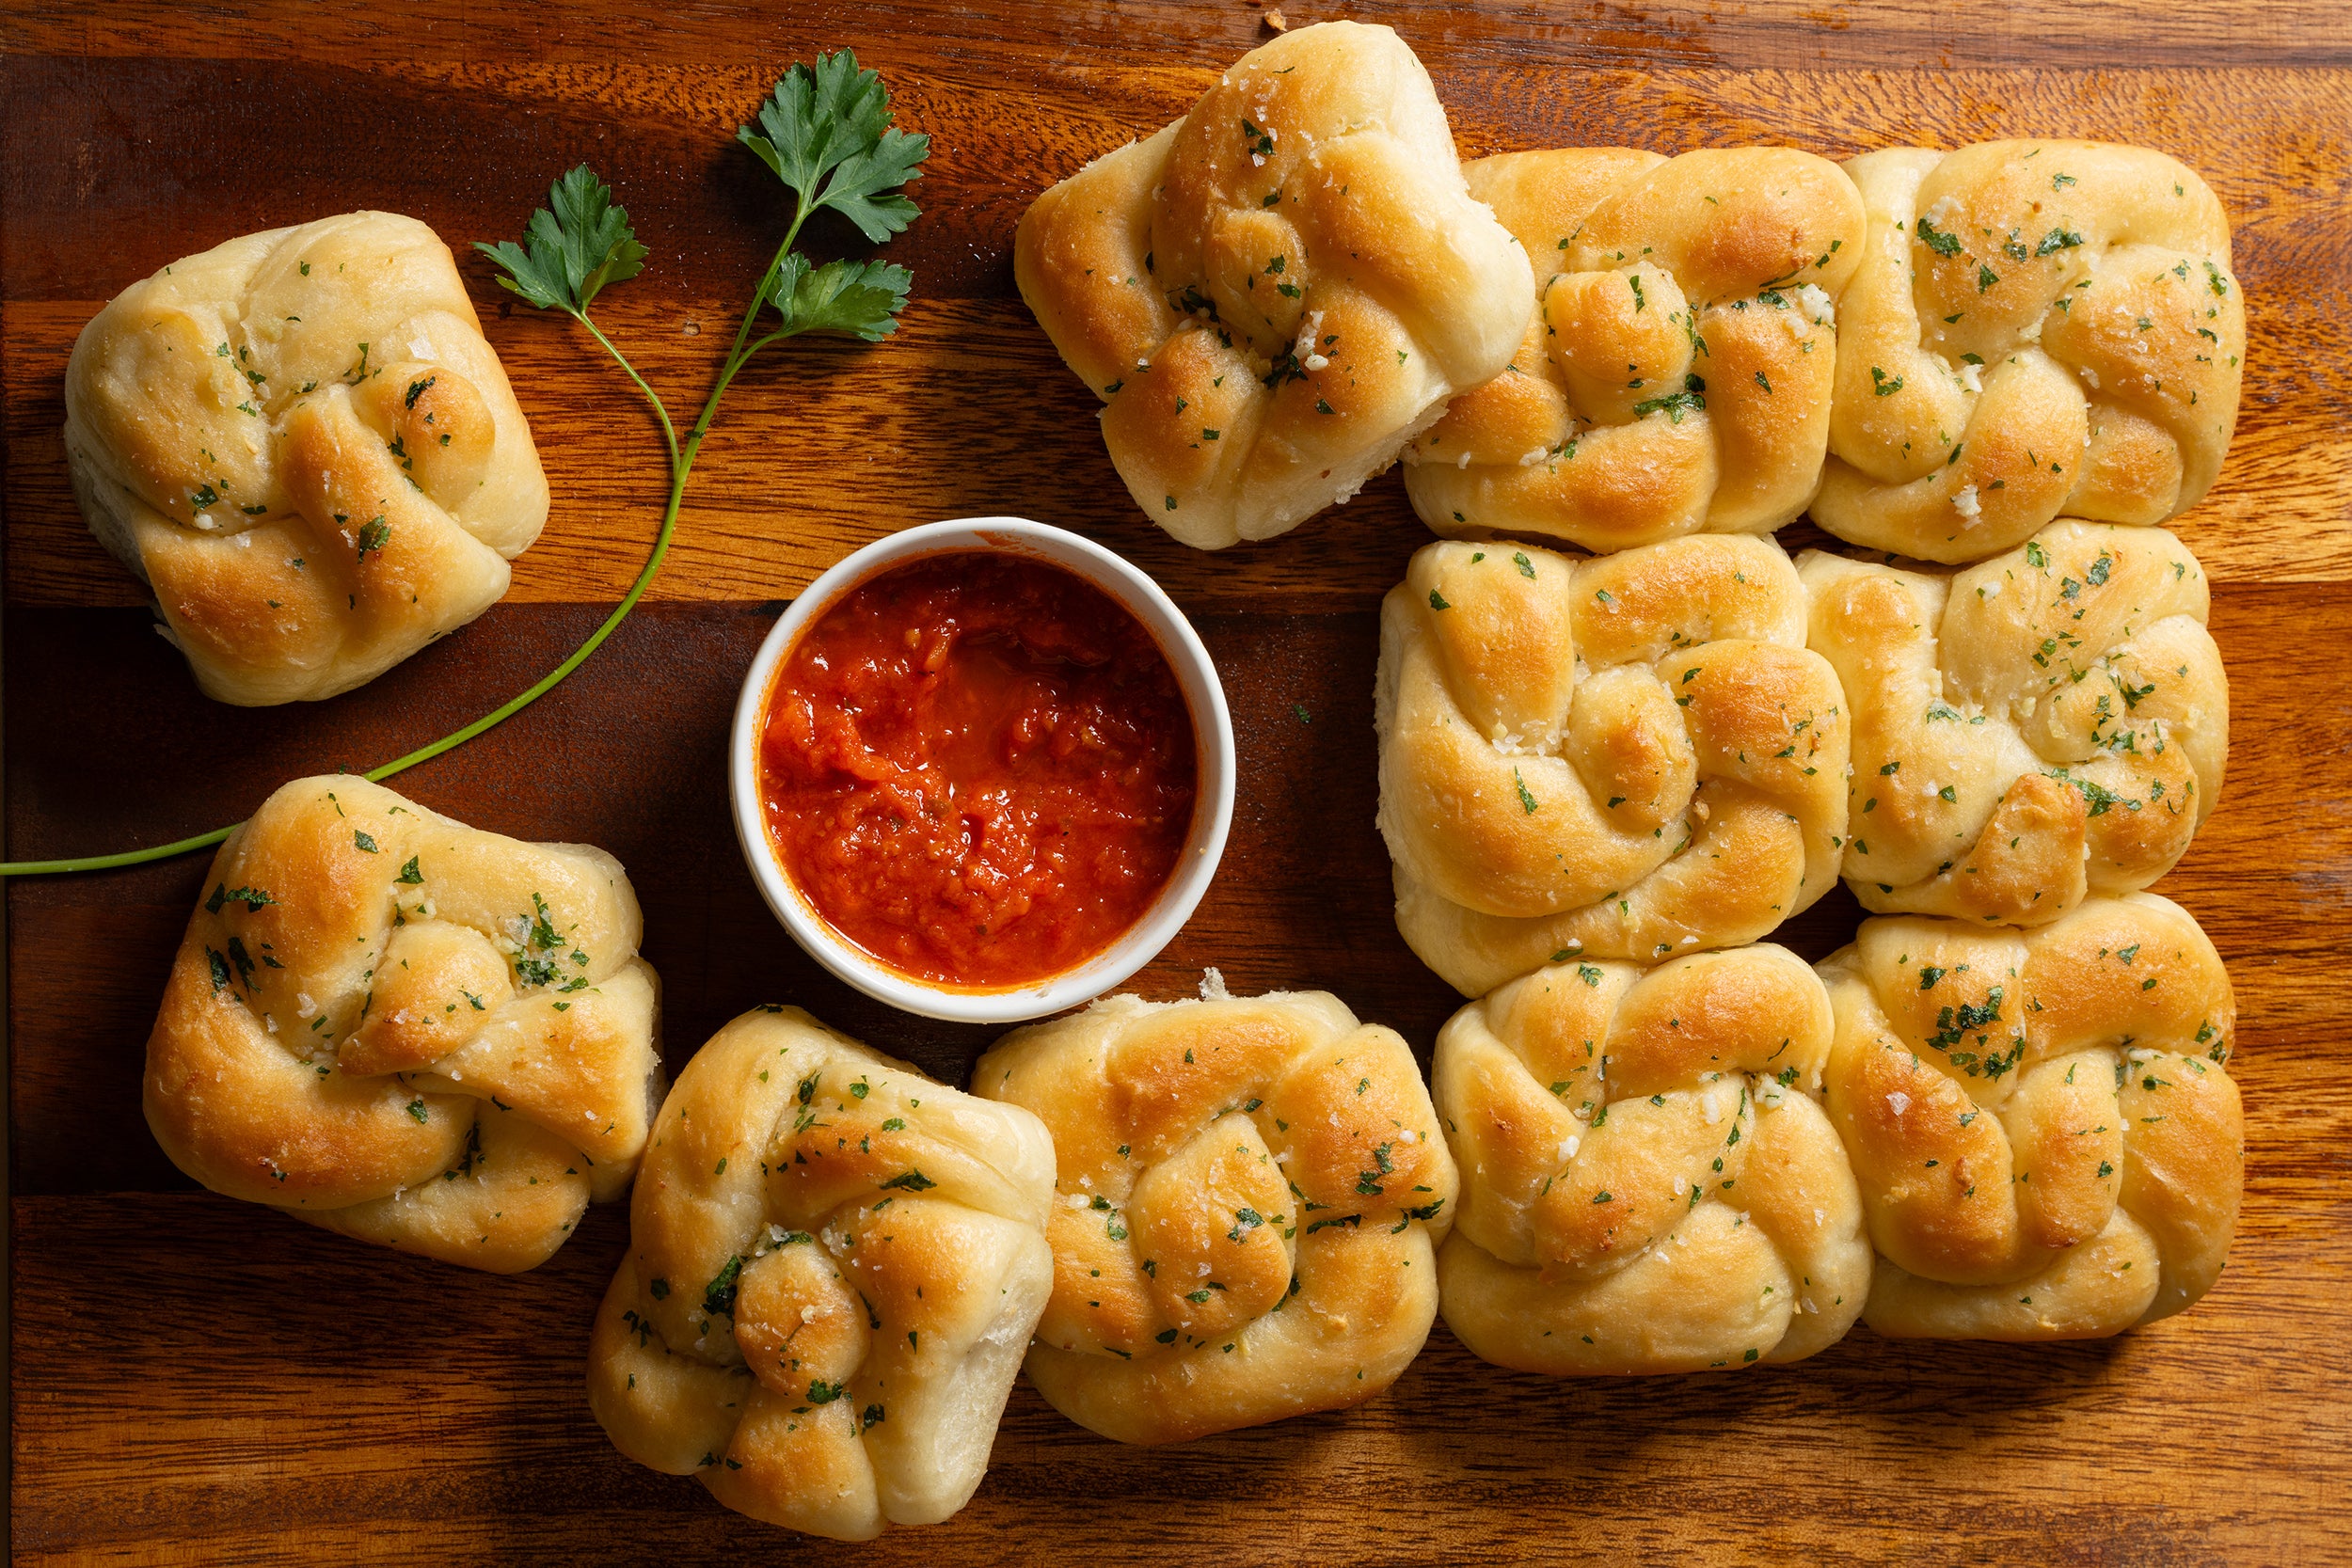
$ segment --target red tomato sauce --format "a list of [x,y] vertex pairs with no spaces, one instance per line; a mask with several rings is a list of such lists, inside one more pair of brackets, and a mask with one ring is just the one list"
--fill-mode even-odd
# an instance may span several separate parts
[[975,550],[922,558],[886,570],[837,600],[801,632],[771,686],[763,730],[760,776],[767,828],[791,880],[833,929],[899,973],[927,981],[977,988],[1019,986],[1073,969],[1109,946],[1143,915],[1176,868],[1189,836],[1197,787],[1197,740],[1191,714],[1173,671],[1151,633],[1124,607],[1077,575],[1036,558]]

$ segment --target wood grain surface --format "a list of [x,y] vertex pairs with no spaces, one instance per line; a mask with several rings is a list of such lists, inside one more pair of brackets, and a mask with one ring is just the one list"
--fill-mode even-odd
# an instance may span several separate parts
[[[20,1562],[1256,1561],[2351,1562],[2352,1089],[2340,1064],[2352,873],[2352,10],[2340,4],[1881,3],[1292,4],[1292,24],[1341,15],[1394,23],[1429,65],[1466,155],[1541,145],[1794,143],[1835,156],[1883,145],[2051,133],[2152,144],[2200,167],[2231,210],[2250,330],[2244,415],[2220,483],[2179,527],[2208,567],[2237,723],[2221,807],[2164,890],[2205,923],[2238,984],[2249,1173],[2243,1224],[2220,1285],[2186,1315],[2106,1343],[2028,1348],[1849,1340],[1798,1366],[1638,1382],[1556,1384],[1479,1364],[1442,1329],[1395,1389],[1371,1405],[1157,1451],[1104,1443],[1017,1388],[980,1495],[949,1524],[848,1549],[760,1527],[612,1451],[585,1408],[581,1360],[595,1303],[627,1243],[624,1212],[604,1209],[541,1271],[503,1280],[376,1251],[195,1190],[153,1146],[137,1108],[142,1046],[201,861],[8,887],[12,1552]],[[167,261],[247,230],[370,204],[417,214],[453,243],[515,235],[552,175],[585,158],[612,181],[655,256],[596,315],[674,403],[692,405],[786,215],[730,135],[789,60],[847,43],[891,82],[902,122],[934,136],[917,225],[890,249],[918,278],[901,333],[882,346],[800,342],[738,382],[651,600],[568,685],[511,724],[398,781],[402,790],[482,828],[605,846],[630,866],[664,985],[670,1065],[750,1004],[788,1000],[959,1082],[986,1036],[898,1016],[821,976],[759,904],[724,819],[724,729],[744,664],[784,602],[847,549],[916,521],[1008,510],[1080,530],[1147,566],[1194,617],[1225,675],[1244,765],[1232,845],[1208,901],[1136,989],[1172,997],[1215,963],[1237,991],[1320,985],[1426,1048],[1457,1001],[1396,939],[1375,807],[1370,704],[1375,603],[1424,537],[1393,477],[1273,545],[1203,556],[1170,543],[1129,506],[1071,379],[1012,291],[1010,228],[1033,194],[1091,156],[1166,121],[1265,31],[1248,0],[999,4],[340,4],[0,1],[0,601],[8,858],[113,850],[232,821],[288,777],[391,757],[497,704],[568,652],[633,576],[660,516],[659,443],[627,384],[568,325],[509,305],[476,257],[465,276],[540,439],[556,510],[504,605],[357,694],[262,713],[206,703],[76,514],[62,468],[60,373],[74,333],[107,296]],[[1779,935],[1815,958],[1847,940],[1858,912],[1841,891]]]

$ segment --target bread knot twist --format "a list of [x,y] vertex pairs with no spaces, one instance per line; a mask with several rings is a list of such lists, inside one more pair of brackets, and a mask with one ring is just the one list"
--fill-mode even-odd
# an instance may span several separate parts
[[1051,1128],[1059,1167],[1052,1229],[1056,1281],[1028,1364],[1031,1380],[1056,1408],[1092,1430],[1129,1443],[1168,1442],[1362,1402],[1385,1390],[1421,1350],[1437,1309],[1434,1248],[1450,1228],[1456,1179],[1410,1048],[1391,1029],[1364,1023],[1326,992],[1156,1005],[1114,996],[1072,1018],[1013,1032],[975,1068],[976,1092],[1030,1108]]
[[1825,529],[1857,544],[1933,562],[1964,562],[2015,546],[2058,515],[2155,525],[2193,505],[2213,483],[2234,428],[2246,337],[2243,298],[2232,271],[2229,226],[2218,199],[2197,173],[2158,151],[2078,141],[2016,139],[1949,151],[1894,148],[1846,164],[1869,214],[1862,263],[1837,300],[1841,330],[1828,464],[1811,515]]
[[2051,525],[2015,550],[1954,574],[1918,573],[1808,551],[1800,571],[1811,596],[1811,646],[1838,672],[1852,732],[1851,805],[1842,872],[1866,908],[2027,925],[2058,919],[2090,892],[2113,895],[2147,887],[2179,860],[2221,791],[2228,744],[2228,689],[2218,651],[2207,630],[2208,583],[2195,557],[2168,531],[2066,521]]
[[1586,561],[1509,545],[1431,544],[1384,602],[1375,712],[1381,771],[1380,824],[1395,864],[1399,927],[1416,954],[1468,996],[1566,954],[1655,962],[1686,951],[1750,942],[1808,906],[1833,884],[1846,824],[1847,727],[1831,667],[1804,646],[1804,592],[1786,554],[1771,540],[1705,534]]
[[568,1237],[589,1201],[617,1198],[633,1175],[661,1088],[655,972],[636,954],[643,920],[620,863],[592,847],[523,843],[455,823],[364,779],[336,775],[283,785],[222,846],[180,948],[148,1049],[144,1096],[149,1125],[178,1167],[214,1192],[276,1207],[342,1234],[500,1273],[535,1267]]
[[1573,960],[1545,967],[1461,1009],[1438,1035],[1434,1069],[1437,1105],[1465,1175],[1461,1215],[1439,1261],[1445,1320],[1475,1354],[1505,1366],[1561,1375],[1675,1372],[1801,1359],[1838,1340],[1861,1311],[1872,1266],[1855,1180],[1820,1100],[1831,1039],[1831,1009],[1820,980],[1794,954],[1770,944],[1684,958],[1655,969]]
[[1002,1409],[1054,1278],[1045,1228],[1055,1169],[1052,1140],[1027,1111],[976,1100],[825,1027],[799,1008],[769,1007],[735,1019],[694,1055],[663,1104],[631,1206],[631,1246],[603,1300],[590,1344],[590,1403],[618,1449],[667,1474],[695,1475],[723,1505],[771,1523],[839,1540],[871,1539],[889,1526],[932,1523],[955,1513],[980,1483]]
[[1453,400],[1444,417],[1406,449],[1406,483],[1416,510],[1440,535],[1481,538],[1496,531],[1553,536],[1597,550],[1622,549],[1693,531],[1767,532],[1796,517],[1815,494],[1826,449],[1838,342],[1832,295],[1846,286],[1862,253],[1862,199],[1837,166],[1792,149],[1699,150],[1673,158],[1626,150],[1541,151],[1487,157],[1464,166],[1470,187],[1517,237],[1539,286],[1536,307],[1505,373]]
[[2233,991],[2217,954],[2187,911],[2155,895],[2091,899],[2058,923],[2029,933],[1988,931],[1959,922],[1897,916],[1866,921],[1855,942],[1820,965],[1836,1010],[1836,1039],[1827,1069],[1827,1105],[1851,1158],[1879,1260],[1866,1315],[1873,1329],[1890,1336],[2026,1340],[2106,1335],[2185,1309],[2209,1289],[2225,1262],[2243,1182],[2243,1125],[2238,1090],[2228,1072],[2234,1021]]
[[421,222],[363,211],[243,237],[178,262],[123,292],[83,329],[68,367],[66,443],[76,493],[90,529],[152,591],[167,631],[209,696],[246,706],[325,698],[364,683],[497,602],[510,583],[509,562],[538,536],[549,497],[530,432],[444,244]]
[[1041,196],[1023,217],[1015,240],[1015,276],[1024,297],[1065,359],[1104,403],[1102,430],[1113,461],[1137,504],[1179,540],[1204,549],[1276,535],[1358,490],[1453,393],[1500,372],[1527,322],[1534,284],[1509,235],[1466,190],[1444,112],[1420,62],[1390,28],[1341,22],[1295,29],[1242,57],[1177,124],[1101,158]]

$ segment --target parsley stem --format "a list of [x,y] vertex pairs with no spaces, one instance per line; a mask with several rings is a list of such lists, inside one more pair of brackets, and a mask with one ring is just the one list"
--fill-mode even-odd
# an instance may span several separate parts
[[[368,771],[363,777],[376,783],[436,757],[489,730],[535,702],[591,657],[640,600],[662,566],[673,537],[693,454],[716,409],[720,396],[740,362],[729,365],[710,398],[686,449],[681,453],[667,408],[616,346],[581,311],[571,311],[644,393],[659,420],[671,456],[672,481],[663,518],[647,561],[626,595],[601,624],[566,659],[523,692],[454,733]],[[0,877],[58,874],[119,868],[174,857],[221,844],[241,823],[167,844],[107,855],[41,861],[0,863]]]
[[664,404],[622,353],[591,320],[583,309],[570,312],[581,324],[639,388],[651,406],[660,425],[671,460],[675,481],[679,462],[679,448],[673,422]]
[[224,841],[239,823],[206,833],[145,849],[80,858],[0,863],[0,877],[56,874],[110,869],[168,858],[215,846]]
[[[610,206],[610,189],[582,163],[550,186],[551,206],[535,213],[525,244],[479,245],[501,268],[501,284],[540,309],[561,309],[580,323],[644,395],[659,423],[671,465],[671,484],[660,527],[646,562],[624,598],[567,658],[522,693],[454,733],[365,773],[367,780],[381,781],[442,754],[513,717],[560,683],[595,653],[644,596],[667,557],[693,463],[733,379],[764,347],[805,330],[853,332],[874,341],[904,302],[903,275],[879,325],[837,320],[796,324],[792,300],[771,300],[803,225],[815,211],[903,187],[928,154],[928,139],[860,125],[870,152],[887,151],[897,177],[883,179],[862,167],[866,182],[837,196],[833,178],[853,149],[835,145],[806,122],[806,104],[793,109],[781,80],[759,122],[777,141],[827,146],[815,187],[786,168],[771,142],[745,129],[738,134],[797,195],[792,222],[759,281],[700,414],[682,443],[667,406],[633,365],[587,315],[587,306],[605,285],[636,276],[646,252],[627,225],[625,210]],[[223,843],[242,823],[145,849],[71,859],[0,863],[0,878],[103,870],[159,861]],[[874,93],[870,109],[888,124],[887,98],[873,71],[859,71],[853,54],[820,55],[815,70],[795,64],[793,80],[821,74],[855,94]],[[916,214],[913,203],[894,194],[887,214],[854,218],[870,240],[898,231]],[[761,312],[772,301],[787,325],[755,340]]]

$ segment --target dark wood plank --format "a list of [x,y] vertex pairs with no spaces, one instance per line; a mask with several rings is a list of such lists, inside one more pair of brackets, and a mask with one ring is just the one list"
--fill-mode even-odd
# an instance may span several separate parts
[[[140,590],[84,529],[64,477],[61,376],[73,337],[108,293],[200,245],[367,203],[417,213],[453,243],[515,234],[555,172],[584,157],[612,179],[656,254],[648,273],[601,301],[598,315],[677,407],[697,407],[747,289],[782,230],[772,181],[727,140],[766,87],[765,71],[525,64],[111,60],[0,59],[19,116],[0,124],[0,280],[9,307],[0,335],[0,419],[8,443],[9,605],[134,605]],[[1117,68],[1076,55],[1007,83],[949,60],[887,61],[906,121],[931,130],[940,148],[917,195],[930,210],[889,253],[915,269],[916,293],[899,335],[880,347],[808,341],[757,362],[736,387],[700,467],[658,598],[750,600],[793,594],[846,550],[922,520],[1011,511],[1085,531],[1136,560],[1193,608],[1355,609],[1375,604],[1422,531],[1392,473],[1354,502],[1267,545],[1206,555],[1172,542],[1131,503],[1094,436],[1095,401],[1068,374],[1011,288],[1008,246],[1017,214],[1045,182],[1179,112],[1212,74],[1208,67]],[[2179,526],[2217,580],[2352,580],[2352,216],[2340,126],[2352,122],[2352,71],[1991,71],[1931,75],[1671,68],[1590,71],[1569,94],[1549,68],[1455,68],[1443,38],[1429,49],[1466,151],[1627,141],[1670,149],[1783,139],[1837,155],[1909,138],[1946,141],[2040,130],[2156,144],[2207,172],[2232,212],[2249,309],[2249,367],[2238,436],[2218,485]],[[658,441],[634,390],[575,327],[515,305],[468,252],[471,291],[530,415],[556,493],[548,533],[516,564],[516,601],[617,599],[641,565],[666,491]],[[336,103],[297,149],[244,104]],[[113,238],[94,275],[83,253],[95,234]],[[257,193],[241,171],[256,166],[283,173]],[[157,116],[183,129],[167,140],[143,134]]]
[[[776,607],[657,606],[640,613],[564,687],[504,727],[393,783],[424,802],[496,832],[599,843],[624,860],[647,912],[646,954],[665,976],[666,1051],[675,1068],[724,1020],[759,1002],[792,1001],[958,1082],[991,1034],[898,1015],[825,976],[773,923],[748,878],[726,815],[725,736],[739,683]],[[67,854],[189,833],[243,816],[286,776],[381,761],[490,705],[594,624],[586,607],[505,607],[385,678],[383,693],[288,709],[235,711],[199,704],[169,649],[138,627],[139,611],[14,611],[8,626],[8,851],[18,857]],[[1226,678],[1243,767],[1224,869],[1193,921],[1135,984],[1152,997],[1184,994],[1215,964],[1237,991],[1318,986],[1402,1031],[1423,1054],[1460,999],[1412,958],[1393,928],[1388,859],[1374,824],[1377,792],[1369,705],[1375,648],[1375,616],[1214,615],[1200,627]],[[2352,730],[2352,644],[2340,636],[2299,661],[2265,657],[2309,621],[2352,626],[2352,586],[2221,588],[2213,626],[2235,678],[2236,741],[2220,808],[2163,889],[2199,914],[2234,970],[2249,1043],[2242,1067],[2251,1117],[2293,1114],[2298,1083],[2324,1070],[2336,1012],[2332,990],[2352,897],[2352,758],[2311,737]],[[78,1193],[185,1187],[140,1129],[137,1077],[154,999],[206,865],[199,856],[100,877],[24,880],[8,887],[17,1191]],[[1841,889],[1775,937],[1813,959],[1848,940],[1859,911]],[[142,655],[117,686],[92,685],[109,644],[129,639]]]
[[[1055,11],[1050,41],[1010,8],[961,6],[954,0],[831,1],[785,11],[749,0],[707,0],[689,8],[639,0],[550,14],[527,0],[476,4],[459,15],[341,0],[315,9],[255,0],[187,9],[165,0],[79,0],[11,8],[0,49],[102,55],[332,58],[342,46],[457,56],[520,55],[612,65],[650,51],[704,65],[730,65],[846,39],[866,48],[911,39],[949,57],[977,59],[1015,74],[1051,64],[1057,47],[1145,63],[1173,54],[1222,63],[1265,38],[1255,0],[1202,5],[1156,0]],[[2123,63],[2199,69],[2217,60],[2305,66],[2352,62],[2352,24],[2330,0],[2280,0],[2254,8],[2221,0],[2111,0],[1960,8],[1932,0],[1751,0],[1737,7],[1575,0],[1545,8],[1490,5],[1436,14],[1410,0],[1343,0],[1281,7],[1291,26],[1343,16],[1424,30],[1429,50],[1486,66],[1545,55],[1572,66],[1632,62],[1814,64],[1870,69],[1943,69],[1978,63],[2027,64],[2057,70]]]
[[[1093,1438],[1018,1386],[979,1495],[953,1520],[855,1550],[867,1563],[1481,1561],[2036,1561],[2065,1539],[2067,1560],[2156,1564],[2341,1561],[2341,1499],[2352,1481],[2337,1399],[2342,1356],[2308,1351],[2334,1340],[2352,1268],[2352,1239],[2293,1184],[2258,1166],[2231,1269],[2191,1314],[2116,1341],[2030,1347],[1888,1343],[1864,1330],[1807,1363],[1716,1375],[1567,1385],[1500,1370],[1470,1358],[1442,1327],[1395,1387],[1375,1404],[1161,1449],[1128,1449]],[[695,1484],[638,1468],[612,1449],[587,1411],[579,1356],[585,1325],[627,1242],[622,1215],[602,1208],[555,1259],[529,1275],[499,1279],[363,1247],[208,1195],[20,1197],[15,1560],[23,1564],[153,1562],[167,1539],[200,1560],[305,1566],[322,1561],[703,1562],[837,1560],[842,1551],[728,1515]],[[2314,1133],[2352,1134],[2341,1114]]]
[[[664,980],[671,1063],[751,1003],[789,999],[959,1080],[985,1037],[896,1016],[818,975],[757,902],[723,817],[723,731],[740,671],[782,602],[849,547],[929,517],[1010,509],[1082,530],[1143,563],[1196,615],[1227,676],[1245,768],[1232,843],[1209,901],[1136,989],[1174,996],[1216,963],[1238,990],[1326,985],[1425,1049],[1456,1000],[1401,947],[1373,814],[1373,609],[1424,535],[1393,480],[1272,546],[1206,557],[1171,544],[1126,503],[1077,388],[1016,299],[1006,260],[1012,221],[1037,190],[1092,155],[1167,120],[1264,30],[1247,0],[1031,8],[940,0],[578,5],[0,0],[0,588],[8,854],[104,849],[217,826],[296,773],[379,762],[493,705],[563,656],[635,572],[660,507],[655,442],[627,386],[564,325],[511,309],[476,261],[467,276],[541,438],[558,510],[506,605],[358,695],[260,715],[205,704],[75,515],[62,472],[60,373],[74,333],[110,293],[174,257],[246,230],[372,203],[418,214],[454,243],[512,234],[554,172],[585,157],[612,179],[657,257],[598,312],[659,384],[691,405],[782,218],[728,136],[787,60],[847,42],[888,74],[904,120],[935,135],[921,222],[891,249],[919,276],[903,333],[879,348],[805,342],[755,369],[731,400],[658,595],[571,684],[508,726],[397,784],[480,826],[604,844],[632,867]],[[2352,1562],[2339,1500],[2352,1491],[2342,1314],[2352,1294],[2352,1084],[2336,1066],[2352,879],[2352,10],[2332,0],[1955,7],[1944,0],[1406,5],[1285,6],[1293,24],[1342,14],[1394,22],[1424,56],[1468,155],[1537,145],[1797,143],[1836,157],[1888,143],[2069,133],[2160,146],[2204,170],[2233,214],[2253,341],[2239,439],[2215,494],[2180,526],[2217,580],[2214,626],[2233,676],[2235,754],[2218,815],[2163,888],[2206,922],[2239,985],[2249,1188],[2231,1269],[2189,1315],[2107,1344],[2027,1348],[1850,1341],[1798,1368],[1615,1384],[1557,1385],[1478,1364],[1446,1335],[1375,1405],[1159,1451],[1103,1444],[1017,1389],[988,1484],[957,1520],[861,1550],[861,1561],[1498,1560]],[[841,1550],[755,1527],[614,1453],[584,1409],[580,1348],[627,1226],[608,1208],[546,1269],[501,1280],[378,1252],[191,1190],[147,1137],[136,1102],[143,1041],[200,863],[8,887],[13,1554],[24,1562],[815,1560]],[[1858,912],[1839,892],[1779,935],[1815,958],[1845,941]]]

